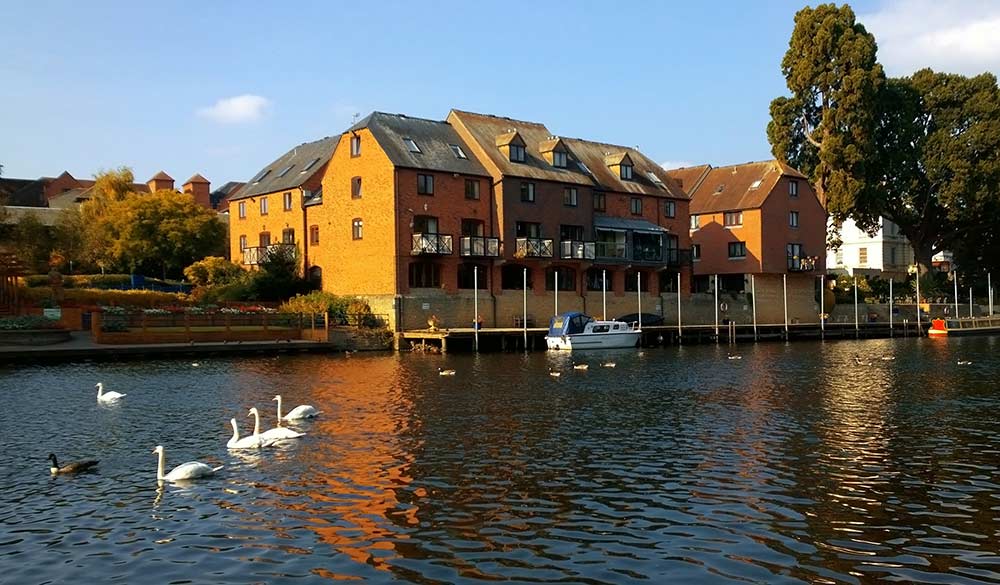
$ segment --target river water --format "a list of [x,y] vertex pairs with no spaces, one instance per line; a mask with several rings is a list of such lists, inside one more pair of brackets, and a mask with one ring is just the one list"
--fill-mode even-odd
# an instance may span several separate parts
[[[1000,583],[1000,338],[911,339],[663,348],[607,353],[546,354],[285,356],[52,365],[0,367],[0,583],[318,583],[336,580],[432,583],[488,581],[591,583],[865,583],[882,580],[922,583]],[[231,416],[249,430],[248,407],[259,406],[270,429],[278,391],[287,408],[305,402],[323,410],[296,445],[250,453],[226,450]],[[167,468],[193,458],[225,467],[214,479],[158,489],[152,448],[160,443],[166,448]],[[97,472],[51,478],[45,456],[52,450],[64,460],[99,458]],[[129,394],[116,406],[98,406],[94,385]],[[453,377],[437,375],[440,367],[456,369]],[[573,360],[591,367],[575,371]]]

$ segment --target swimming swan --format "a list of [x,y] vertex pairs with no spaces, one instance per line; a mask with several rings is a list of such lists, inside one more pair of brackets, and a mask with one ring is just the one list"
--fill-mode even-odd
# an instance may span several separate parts
[[85,460],[70,462],[60,467],[55,454],[50,453],[46,459],[51,460],[50,471],[53,475],[60,474],[71,474],[89,470],[98,464],[98,460]]
[[172,482],[202,478],[212,476],[216,472],[224,468],[223,466],[213,467],[201,462],[195,461],[184,463],[174,468],[164,476],[164,447],[157,445],[152,453],[158,454],[157,481],[161,482],[166,481]]
[[275,395],[272,400],[276,400],[278,404],[277,406],[278,426],[280,426],[280,423],[283,419],[287,421],[313,418],[320,414],[320,412],[310,405],[300,405],[291,410],[288,414],[282,417],[282,399],[281,395]]
[[97,398],[99,402],[104,402],[104,403],[116,401],[126,396],[128,394],[121,393],[114,391],[104,392],[103,383],[100,382],[95,385],[98,391]]
[[[264,432],[259,434],[260,439],[266,443],[262,446],[268,446],[276,441],[301,438],[306,433],[301,433],[285,427],[280,427],[280,417],[277,426]],[[255,433],[259,432],[259,417],[256,413],[256,407],[250,411],[258,418],[255,418]]]
[[242,449],[259,448],[265,446],[264,442],[258,433],[253,433],[249,436],[241,438],[239,435],[238,426],[235,418],[231,418],[230,422],[233,429],[233,435],[227,443],[227,448],[234,449]]

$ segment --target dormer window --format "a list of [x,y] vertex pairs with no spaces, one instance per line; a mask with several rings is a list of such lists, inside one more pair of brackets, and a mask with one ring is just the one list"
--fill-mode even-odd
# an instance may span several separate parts
[[410,138],[403,138],[404,143],[409,151],[412,153],[421,153],[420,148],[414,140]]
[[511,162],[525,162],[525,147],[521,145],[511,144],[509,147],[509,158]]
[[621,180],[633,180],[633,162],[627,152],[610,153],[610,152],[605,154],[605,163],[613,173],[617,173]]
[[567,152],[555,151],[553,153],[553,166],[559,168],[567,168]]
[[516,130],[512,129],[507,132],[496,137],[496,145],[500,151],[506,155],[509,161],[522,163],[525,162],[525,150],[526,144],[522,138]]
[[620,167],[620,175],[621,179],[626,180],[631,180],[633,177],[633,169],[632,165],[626,164],[621,164]]

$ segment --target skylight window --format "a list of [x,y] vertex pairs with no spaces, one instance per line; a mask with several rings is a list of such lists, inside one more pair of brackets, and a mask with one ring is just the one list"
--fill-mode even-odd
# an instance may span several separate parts
[[256,176],[252,179],[253,184],[254,183],[258,183],[270,173],[270,169],[264,169]]
[[290,165],[289,165],[282,170],[277,176],[277,178],[280,178],[286,175],[294,166],[294,164]]
[[300,173],[304,173],[314,166],[320,159],[321,158],[315,158],[309,162],[300,172]]
[[724,184],[720,184],[716,189],[715,192],[716,194],[720,193],[724,190],[725,186]]
[[751,185],[750,190],[754,190],[760,187],[762,180],[757,180]]
[[404,138],[403,140],[409,151],[413,153],[421,153],[420,148],[414,140],[410,138]]
[[648,170],[647,175],[649,178],[653,183],[662,185],[663,184],[661,179],[653,172]]
[[592,174],[590,170],[587,166],[583,161],[577,161],[577,163],[580,169],[584,172],[588,174]]
[[459,145],[453,144],[448,144],[456,158],[461,159],[467,159],[467,156]]

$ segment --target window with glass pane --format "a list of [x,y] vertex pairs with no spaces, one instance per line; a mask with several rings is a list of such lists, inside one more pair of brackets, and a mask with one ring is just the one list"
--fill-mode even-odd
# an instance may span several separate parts
[[461,236],[478,236],[480,237],[484,235],[484,222],[477,219],[462,219],[461,226]]
[[671,218],[676,217],[676,202],[672,201],[666,201],[664,209],[666,217]]
[[620,167],[620,175],[621,179],[626,180],[631,180],[633,175],[633,168],[631,165],[623,164]]
[[247,235],[240,235],[239,238],[239,246],[240,250],[245,250],[248,246],[247,239]]
[[568,188],[564,188],[564,206],[575,207],[578,205],[578,192],[576,188],[566,187]]
[[535,184],[530,182],[522,182],[520,190],[521,200],[523,202],[535,202]]
[[798,181],[794,180],[789,180],[788,184],[789,190],[789,197],[798,197]]
[[[585,272],[586,285],[587,291],[593,291],[612,290],[613,272],[605,269],[597,268],[590,268]],[[603,283],[606,278],[607,282],[605,289]]]
[[478,200],[480,197],[480,181],[475,179],[465,179],[465,197],[468,199],[473,199]]
[[319,244],[319,225],[311,225],[309,231],[310,245],[315,245]]
[[352,157],[358,157],[361,153],[361,137],[357,135],[353,135],[350,140],[350,151]]
[[259,247],[266,247],[270,245],[271,241],[269,232],[261,232],[259,235]]
[[425,195],[434,195],[434,175],[418,174],[418,194]]
[[282,230],[282,243],[289,244],[295,244],[295,230],[292,228],[287,228]]
[[412,262],[409,267],[409,286],[412,288],[435,288],[440,287],[440,266],[432,262],[419,261],[417,262]]
[[728,258],[744,258],[746,255],[746,246],[745,242],[728,242]]
[[352,221],[352,238],[355,240],[359,240],[363,238],[363,221],[359,218],[357,218]]
[[546,290],[551,291],[556,290],[556,275],[558,275],[558,290],[563,291],[574,291],[576,288],[576,272],[572,268],[564,267],[552,267],[546,270]]
[[352,177],[351,184],[352,198],[357,199],[362,197],[362,177]]
[[633,215],[642,215],[642,198],[633,197],[630,201],[630,210]]
[[567,152],[555,151],[553,153],[553,166],[560,168],[565,168],[567,165]]
[[649,273],[646,271],[627,271],[625,274],[625,290],[628,292],[635,292],[640,291],[645,292],[649,292]]
[[692,260],[701,260],[701,244],[692,244]]
[[268,215],[268,201],[267,197],[262,197],[260,200],[260,215]]
[[[488,288],[487,283],[488,272],[485,266],[472,263],[463,263],[458,266],[457,275],[459,289],[473,289],[476,284],[478,278],[478,289],[484,289]],[[475,273],[478,269],[478,274]]]
[[292,209],[293,197],[292,192],[284,192],[283,197],[284,211],[288,211]]
[[795,211],[789,211],[789,226],[795,228],[799,227],[799,212]]
[[730,227],[741,226],[743,222],[742,211],[736,211],[734,212],[726,212],[724,215],[724,226]]
[[575,225],[560,225],[560,241],[576,240],[578,241],[583,240],[583,226]]
[[690,215],[690,229],[695,230],[699,229],[700,225],[700,216],[696,215]]
[[438,217],[419,215],[414,217],[413,226],[413,232],[423,234],[434,234],[438,233]]
[[511,144],[509,147],[510,157],[510,161],[515,162],[524,162],[525,158],[525,147],[521,145]]
[[515,236],[519,238],[541,238],[541,223],[523,222],[516,222],[515,229]]
[[246,218],[246,202],[242,201],[240,201],[238,206],[238,210],[239,216],[240,219]]
[[606,195],[603,193],[593,193],[593,205],[594,211],[602,212],[606,211]]

